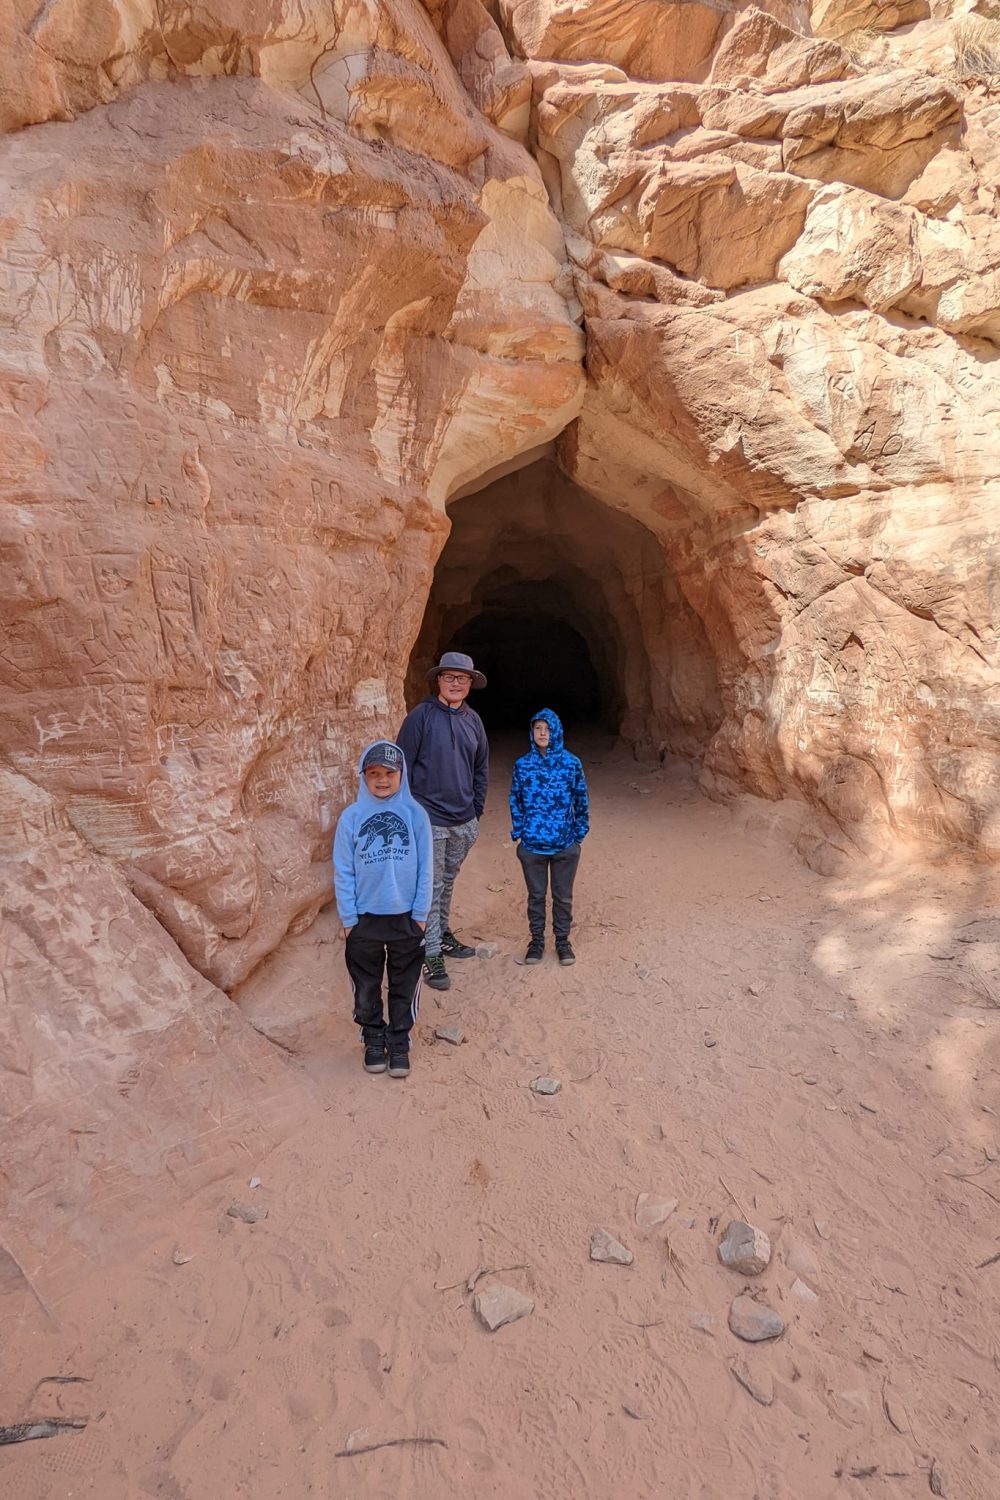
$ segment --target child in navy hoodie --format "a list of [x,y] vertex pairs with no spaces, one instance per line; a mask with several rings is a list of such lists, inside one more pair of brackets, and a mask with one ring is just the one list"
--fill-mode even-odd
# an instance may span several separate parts
[[531,721],[531,749],[515,762],[510,797],[512,832],[527,887],[527,909],[531,939],[524,959],[527,964],[539,963],[544,955],[547,888],[551,878],[553,926],[559,964],[572,965],[576,960],[569,938],[572,922],[573,886],[580,857],[580,847],[589,830],[589,800],[581,761],[564,748],[562,724],[555,712],[544,708]]
[[[362,754],[359,767],[359,791],[356,801],[345,809],[337,824],[333,854],[336,902],[346,938],[345,959],[354,994],[354,1019],[362,1028],[365,1070],[371,1074],[387,1071],[394,1079],[409,1075],[409,1033],[417,1015],[424,951],[424,932],[432,898],[433,849],[430,819],[409,792],[404,754],[397,744],[383,740],[371,744]],[[383,970],[388,969],[388,1026],[383,1013]]]

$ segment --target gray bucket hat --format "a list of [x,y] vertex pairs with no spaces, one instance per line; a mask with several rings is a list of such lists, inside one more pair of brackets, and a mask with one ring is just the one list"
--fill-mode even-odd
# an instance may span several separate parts
[[438,664],[430,669],[425,675],[428,682],[434,683],[441,672],[446,671],[461,671],[470,674],[472,678],[472,687],[477,689],[486,688],[487,680],[484,674],[475,669],[472,658],[462,653],[451,651],[443,654]]

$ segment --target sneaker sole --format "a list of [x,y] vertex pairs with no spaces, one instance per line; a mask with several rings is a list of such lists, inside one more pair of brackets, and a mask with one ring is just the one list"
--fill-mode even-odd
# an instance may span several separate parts
[[386,1062],[374,1064],[364,1064],[365,1071],[370,1074],[379,1074],[386,1071]]
[[559,962],[561,966],[572,966],[576,961],[575,956],[567,956],[565,957],[560,957]]
[[525,965],[535,965],[542,962],[542,957],[526,957],[524,960]]
[[390,1066],[388,1069],[389,1076],[396,1079],[409,1077],[410,1072],[409,1065],[405,1068],[395,1068]]
[[441,979],[438,979],[425,976],[424,983],[432,989],[444,991],[450,988],[451,979],[447,976]]

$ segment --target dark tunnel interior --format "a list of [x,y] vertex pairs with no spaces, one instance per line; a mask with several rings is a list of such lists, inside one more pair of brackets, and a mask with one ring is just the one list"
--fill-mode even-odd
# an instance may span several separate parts
[[[456,649],[469,654],[487,677],[487,687],[474,695],[474,705],[490,731],[526,730],[530,717],[545,706],[557,711],[568,732],[603,720],[601,687],[586,639],[572,624],[538,604],[525,603],[487,606],[457,631],[450,642],[441,642],[441,649]],[[544,596],[544,585],[535,585],[540,596]]]

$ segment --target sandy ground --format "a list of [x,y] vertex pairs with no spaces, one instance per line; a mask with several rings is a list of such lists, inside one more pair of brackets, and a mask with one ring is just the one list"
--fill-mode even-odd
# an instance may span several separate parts
[[[286,1500],[400,1497],[580,1500],[789,1500],[941,1494],[966,1500],[1000,1497],[999,1263],[978,1267],[1000,1249],[1000,922],[995,891],[975,869],[822,881],[753,817],[704,802],[683,777],[596,752],[587,758],[595,814],[577,882],[577,966],[524,968],[523,884],[506,836],[503,764],[477,846],[459,881],[455,924],[464,936],[499,943],[498,956],[451,964],[451,992],[425,992],[409,1081],[363,1074],[334,918],[287,942],[248,985],[240,1003],[295,1051],[288,1062],[312,1102],[309,1126],[241,1174],[176,1205],[166,1188],[163,1220],[128,1265],[82,1283],[47,1316],[34,1304],[3,1298],[0,1423],[57,1414],[89,1417],[85,1431],[0,1449],[0,1494],[13,1500]],[[751,1285],[787,1322],[778,1342],[750,1347],[729,1333],[727,1311],[748,1280],[718,1264],[715,1244],[738,1202],[774,1243],[772,1265]],[[464,1282],[480,1268],[533,1298],[534,1314],[491,1335],[478,1324]],[[588,1242],[602,1226],[635,1252],[630,1267],[591,1263]],[[678,1202],[664,1225],[638,1228],[634,1207],[643,1192]],[[774,1396],[764,1407],[731,1374],[738,1358]],[[269,1209],[252,1227],[225,1215],[234,1199]],[[537,1098],[526,1085],[541,1073],[562,1081],[557,1096]],[[438,1024],[461,1026],[463,1046],[431,1040]]]

